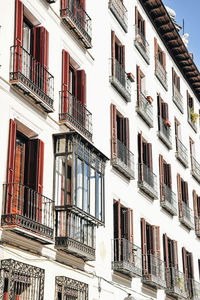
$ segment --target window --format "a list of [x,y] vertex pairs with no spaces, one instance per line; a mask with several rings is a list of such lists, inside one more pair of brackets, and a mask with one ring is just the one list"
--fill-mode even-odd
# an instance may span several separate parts
[[166,54],[161,48],[158,44],[157,40],[154,36],[154,46],[155,64],[155,74],[158,79],[162,85],[165,89],[166,90],[168,90],[167,76],[166,67]]
[[143,139],[142,133],[138,133],[138,154],[139,164],[143,165],[143,164],[150,169],[153,170],[152,157],[152,144],[147,142],[144,138]]
[[168,149],[172,149],[171,132],[171,123],[169,120],[168,107],[168,103],[165,103],[161,97],[160,98],[160,94],[157,95],[158,114],[158,130],[159,128],[158,135],[159,137],[166,146]]
[[187,107],[188,117],[188,121],[191,126],[194,130],[196,133],[197,131],[197,120],[199,116],[196,112],[195,114],[194,105],[194,101],[193,96],[192,98],[188,91],[187,90]]
[[145,20],[143,19],[141,15],[138,11],[137,6],[135,8],[135,23],[138,29],[139,29],[138,34],[142,35],[145,39],[146,32],[145,27],[146,23],[145,25]]
[[190,151],[190,155],[191,157],[195,157],[195,145],[194,141],[190,138],[189,137]]
[[[168,113],[168,103],[165,103],[162,99],[158,93],[157,99],[158,103],[158,116],[161,120],[165,121],[168,121],[169,118]],[[164,123],[167,125],[168,125],[167,122]]]
[[175,85],[175,89],[176,88],[179,93],[180,91],[180,78],[176,73],[173,67],[172,69],[172,82],[173,88]]
[[[166,67],[166,55],[165,53],[158,44],[157,41],[156,37],[155,39],[154,37],[154,46],[155,56],[155,60],[158,61],[161,66],[165,69]],[[157,63],[156,64],[157,66]]]
[[193,192],[193,197],[194,211],[194,215],[195,227],[195,231],[197,236],[200,237],[200,195],[199,197],[194,189]]
[[[177,174],[177,189],[178,195],[179,213],[179,217],[182,217],[185,212],[185,209],[184,209],[186,206],[189,206],[188,191],[188,183],[181,178],[180,174]],[[183,204],[184,206],[184,208],[183,209]]]
[[163,184],[171,189],[172,185],[171,178],[171,165],[166,163],[167,162],[163,160],[163,156],[161,155],[159,155],[160,172],[160,181],[161,185]]
[[183,269],[185,276],[186,284],[187,288],[188,296],[192,298],[193,296],[193,284],[192,279],[194,279],[193,259],[193,257],[192,253],[188,252],[183,246],[182,250],[183,268]]
[[57,276],[56,279],[56,292],[55,299],[58,300],[66,299],[77,300],[87,300],[88,298],[88,285],[85,283],[66,277],[62,276]]
[[139,98],[140,94],[141,93],[146,96],[145,93],[146,95],[145,84],[145,76],[141,70],[139,66],[137,66],[137,98]]

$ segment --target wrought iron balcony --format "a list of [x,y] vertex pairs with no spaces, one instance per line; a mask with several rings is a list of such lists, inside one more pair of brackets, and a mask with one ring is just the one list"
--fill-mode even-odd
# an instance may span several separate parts
[[188,106],[187,110],[188,112],[188,122],[195,132],[197,132],[197,126],[195,118],[193,114],[195,114],[192,110],[191,112],[191,108]]
[[78,99],[69,92],[67,91],[64,91],[60,92],[60,110],[59,119],[62,123],[64,120],[64,122],[68,121],[82,133],[90,139],[92,139],[92,115],[86,107],[86,106],[81,103]]
[[173,267],[171,267],[166,269],[166,276],[167,286],[166,293],[172,296],[182,299],[187,299],[187,290],[186,285],[185,278],[184,274],[175,268]]
[[3,214],[1,218],[1,226],[15,232],[28,237],[39,241],[44,244],[52,243],[54,222],[53,217],[53,201],[34,190],[26,186],[19,183],[8,183],[3,185],[4,191],[4,200],[5,198]]
[[[181,215],[179,211],[179,213],[179,218],[180,222],[190,229],[194,229],[194,215],[192,210],[186,203],[182,201],[182,217]],[[179,210],[180,212],[180,208],[181,209],[179,206]]]
[[165,120],[162,117],[158,116],[159,128],[158,135],[159,137],[166,146],[170,149],[172,149],[171,132],[171,128],[169,126],[165,124]]
[[165,269],[165,262],[161,260],[157,257],[151,254],[147,254],[149,255],[145,256],[145,259],[147,259],[147,262],[148,270],[146,274],[144,269],[143,272],[143,280],[142,278],[143,283],[150,285],[154,287],[164,289],[166,288]]
[[127,17],[127,10],[122,1],[120,0],[109,0],[109,8],[117,20],[124,30],[126,32],[128,31],[128,27],[127,22],[128,22]]
[[45,111],[49,113],[54,111],[53,107],[54,87],[54,77],[49,73],[47,69],[42,66],[33,56],[28,53],[25,49],[18,45],[19,46],[13,46],[10,48],[11,53],[10,74],[10,80],[11,84],[19,89],[26,95],[29,99],[34,100],[35,103],[40,105]]
[[200,298],[200,283],[196,281],[193,279],[188,279],[188,288],[190,296],[190,299],[195,300],[199,300]]
[[135,26],[135,37],[134,44],[137,49],[143,57],[147,64],[150,64],[150,58],[149,49],[149,45],[145,38],[143,34],[137,26],[136,24]]
[[80,3],[80,0],[65,0],[66,6],[62,8],[60,12],[61,16],[61,17],[67,26],[74,32],[76,36],[87,49],[91,48],[92,46],[91,41],[92,41],[91,37],[92,31],[91,19],[83,8]]
[[5,259],[0,261],[1,275],[1,298],[5,300],[16,299],[20,299],[35,300],[43,299],[44,295],[44,283],[45,271],[41,268],[20,262],[13,259]]
[[153,173],[151,169],[143,163],[141,163],[139,164],[138,177],[138,184],[139,188],[149,195],[151,197],[154,199],[157,199],[158,195],[157,194],[157,176]]
[[145,95],[141,92],[139,92],[139,99],[138,104],[136,108],[136,110],[138,113],[144,120],[149,126],[151,129],[153,126],[153,106],[147,99]]
[[191,158],[191,164],[192,170],[191,168],[191,173],[195,179],[199,182],[200,182],[200,165],[197,161],[192,155]]
[[194,217],[195,219],[195,224],[197,224],[197,228],[195,228],[196,235],[199,237],[200,237],[200,216],[196,216]]
[[165,69],[161,63],[160,62],[158,58],[159,57],[156,57],[155,62],[155,74],[158,79],[165,89],[167,92],[168,88],[167,77],[167,73]]
[[96,224],[90,218],[86,213],[80,210],[72,209],[74,207],[66,206],[64,207],[55,207],[56,211],[56,231],[55,244],[56,248],[65,252],[70,253],[77,257],[79,257],[86,261],[94,261],[95,259],[96,238],[95,237]]
[[113,251],[112,260],[112,266],[113,270],[130,276],[133,277],[142,276],[142,263],[141,248],[140,248],[136,246],[126,239],[122,238],[122,239],[115,238],[117,239],[112,240],[112,247]]
[[162,199],[160,200],[161,206],[171,213],[173,215],[177,215],[177,207],[176,194],[165,184],[164,184],[160,186],[160,189],[162,189]]
[[113,166],[126,176],[126,177],[130,179],[134,179],[135,175],[134,168],[134,155],[121,141],[117,139],[115,142],[117,143],[117,153],[115,158],[112,158],[111,162]]
[[176,152],[175,154],[178,160],[187,168],[188,166],[188,151],[187,149],[183,144],[177,137],[176,139]]
[[184,111],[183,107],[183,103],[182,98],[183,98],[181,94],[180,93],[180,92],[174,84],[173,85],[172,87],[173,91],[173,95],[172,97],[173,101],[181,112],[183,113]]
[[130,102],[131,100],[131,83],[126,72],[125,71],[124,67],[121,65],[117,59],[113,58],[114,59],[110,59],[110,63],[111,75],[109,78],[109,79],[111,83],[124,98],[125,98],[127,102]]

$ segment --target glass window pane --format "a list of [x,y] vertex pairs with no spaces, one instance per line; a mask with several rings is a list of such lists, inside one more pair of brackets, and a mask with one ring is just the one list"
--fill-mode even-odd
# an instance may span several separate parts
[[89,210],[89,167],[88,165],[84,163],[84,199],[83,210],[86,212],[90,211]]
[[94,216],[95,216],[95,171],[92,167],[90,170],[90,214]]
[[102,181],[101,174],[97,173],[96,174],[96,217],[97,219],[101,219],[101,211],[102,195]]
[[83,189],[83,164],[82,162],[78,157],[77,162],[77,207],[81,208],[82,210],[82,205]]
[[59,206],[64,205],[64,195],[65,177],[65,157],[63,156],[58,156],[60,157],[56,157],[56,168],[55,189],[55,205]]
[[65,153],[66,151],[66,141],[65,137],[63,138],[57,138],[56,143],[56,153]]

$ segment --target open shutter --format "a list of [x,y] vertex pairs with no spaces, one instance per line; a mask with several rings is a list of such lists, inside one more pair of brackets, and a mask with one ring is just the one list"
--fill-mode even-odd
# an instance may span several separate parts
[[[62,14],[62,10],[66,10],[68,7],[68,0],[61,0],[61,12]],[[63,15],[65,14],[64,12]]]
[[140,98],[141,86],[141,81],[140,68],[141,67],[137,66],[137,103],[139,107]]
[[168,104],[166,103],[164,103],[165,111],[165,120],[169,120],[168,108]]
[[129,208],[128,209],[128,239],[133,245],[134,243],[134,238],[133,223],[133,210]]
[[114,225],[113,223],[114,227],[114,238],[116,239],[121,238],[121,222],[120,205],[120,200],[118,201],[114,201]]
[[69,88],[69,64],[70,56],[68,52],[64,50],[62,52],[62,89],[62,94],[61,109],[61,113],[65,114],[69,109],[69,96],[68,92]]
[[170,188],[172,189],[172,182],[171,169],[171,164],[167,164],[168,170],[168,183]]
[[117,157],[117,128],[116,111],[116,106],[112,104],[111,103],[111,108],[110,106],[111,112],[111,158],[114,159]]
[[160,249],[160,227],[158,226],[153,225],[152,227],[153,233],[153,255],[157,257],[159,260],[161,256]]
[[49,54],[48,56],[49,48],[49,34],[47,30],[43,27],[42,26],[38,27],[34,27],[34,31],[33,48],[33,56],[41,65],[43,67],[47,69],[48,69],[48,60]]
[[158,53],[158,46],[156,37],[154,37],[154,49],[155,63],[155,71],[157,68],[157,62],[156,61]]
[[159,164],[160,180],[160,201],[164,201],[165,200],[164,181],[164,173],[163,160],[163,156],[161,155],[159,155]]
[[189,204],[188,191],[188,183],[186,182],[184,182],[185,188],[185,192],[186,202],[188,206]]
[[[172,69],[172,88],[175,84],[175,74],[173,66]],[[173,93],[174,95],[174,92]]]
[[[187,260],[187,255],[186,250],[183,246],[182,251],[183,266],[183,270],[185,277],[186,284],[188,287],[188,275]],[[189,291],[187,288],[187,293],[189,297]]]
[[15,43],[14,41],[15,46],[20,45],[18,46],[23,46],[23,4],[21,0],[16,0],[15,5]]
[[152,144],[151,143],[147,143],[147,148],[148,162],[148,167],[152,170],[153,170],[152,155]]
[[138,133],[138,158],[139,162],[138,160],[139,164],[139,178],[140,182],[143,182],[143,140],[142,133]]
[[86,74],[84,70],[77,70],[75,73],[75,97],[84,105],[86,105]]
[[195,228],[196,232],[198,232],[200,230],[199,225],[198,209],[197,206],[197,195],[195,190],[193,190],[193,198],[194,212]]
[[177,174],[177,185],[178,199],[179,213],[179,217],[183,217],[183,213],[182,198],[181,183],[181,179],[180,174]]
[[141,235],[142,245],[142,256],[143,270],[143,274],[148,274],[148,266],[147,249],[147,245],[146,228],[146,222],[144,218],[142,218],[141,221],[141,231],[142,237]]
[[178,252],[177,241],[173,240],[172,242],[173,248],[173,263],[176,270],[178,270]]
[[136,5],[135,7],[135,23],[138,28],[138,10]]
[[115,76],[115,32],[113,31],[111,31],[111,49],[112,63],[111,61],[112,67],[112,76]]
[[119,48],[121,48],[121,56],[122,60],[121,63],[124,69],[125,69],[125,46],[123,45]]
[[163,60],[163,66],[165,70],[166,68],[166,53],[164,52],[162,52]]
[[169,258],[168,243],[168,239],[167,234],[165,234],[163,235],[164,249],[164,258],[166,265],[166,271],[167,283],[167,287],[170,287],[170,268],[171,266],[169,264]]
[[[123,134],[124,140],[123,142],[127,148],[128,150],[129,148],[129,119],[127,118],[123,118],[123,128],[124,132]],[[127,152],[126,154],[128,154]]]
[[[145,39],[146,36],[146,24],[145,20],[142,21],[143,25],[143,33]],[[144,46],[146,46],[145,44]]]
[[8,153],[8,158],[7,175],[7,182],[9,183],[13,183],[14,178],[14,174],[15,158],[16,139],[16,123],[14,120],[10,119],[10,129],[9,136]]

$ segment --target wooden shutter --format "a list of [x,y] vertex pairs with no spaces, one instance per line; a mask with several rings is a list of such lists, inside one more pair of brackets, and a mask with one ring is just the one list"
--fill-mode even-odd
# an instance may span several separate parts
[[129,208],[128,209],[128,239],[133,245],[134,243],[134,238],[133,223],[133,210]]
[[116,201],[114,201],[114,225],[113,223],[114,227],[114,238],[121,238],[121,215],[120,210],[121,206],[120,204],[120,200]]
[[[173,86],[174,84],[175,86],[175,72],[173,66],[172,69],[172,88]],[[174,92],[173,93],[174,95]]]
[[168,181],[169,185],[169,186],[172,190],[172,182],[171,169],[171,164],[167,164],[168,168],[168,177],[169,183]]
[[[146,24],[145,20],[141,21],[143,22],[143,33],[145,39],[146,36]],[[146,46],[145,44],[144,47]]]
[[170,287],[170,267],[171,267],[169,263],[169,258],[168,243],[168,239],[167,234],[165,234],[163,235],[164,249],[164,258],[166,265],[166,269],[167,283],[167,287]]
[[194,212],[195,228],[196,232],[198,232],[200,230],[199,225],[198,209],[197,204],[197,195],[195,190],[193,190],[193,198]]
[[148,274],[148,266],[147,249],[147,244],[146,227],[146,222],[144,218],[142,218],[141,221],[141,233],[142,237],[141,235],[142,245],[142,256],[143,270],[143,274]]
[[152,155],[152,144],[151,143],[147,143],[147,149],[148,161],[148,165],[147,166],[152,170],[153,170]]
[[121,63],[124,69],[125,69],[125,46],[123,45],[119,48],[121,48]]
[[123,118],[123,126],[124,134],[123,132],[124,141],[123,141],[126,147],[129,149],[129,119],[127,118]]
[[111,51],[112,63],[111,61],[112,65],[112,76],[115,76],[115,32],[113,31],[111,31]]
[[182,198],[181,183],[181,179],[180,174],[177,174],[177,185],[178,199],[179,213],[179,217],[183,217],[183,213]]
[[110,107],[111,111],[111,158],[114,159],[117,157],[117,128],[116,111],[116,106],[112,104],[111,105],[111,109]]
[[[188,287],[188,275],[187,260],[187,253],[185,248],[183,246],[182,251],[183,266],[183,270],[185,277],[186,284]],[[189,296],[189,291],[187,288],[187,293]]]
[[153,255],[160,259],[161,255],[160,248],[160,227],[158,226],[153,225],[152,227],[153,233]]
[[178,270],[178,250],[177,241],[173,240],[172,242],[173,248],[173,261],[175,269]]
[[189,204],[188,191],[188,183],[186,182],[184,182],[185,190],[186,203]]
[[164,187],[164,171],[163,160],[163,156],[161,155],[159,155],[159,164],[160,180],[160,201],[164,201],[165,200]]
[[15,39],[14,43],[16,47],[18,44],[19,46],[23,46],[23,4],[21,0],[16,0],[15,5]]
[[[61,12],[62,14],[62,10],[66,10],[68,7],[68,0],[61,0]],[[63,15],[65,14],[64,12]]]
[[140,177],[141,178],[139,178],[142,183],[143,181],[143,140],[142,133],[138,133],[138,158],[140,174],[139,173]]
[[135,67],[137,68],[137,105],[139,106],[140,99],[141,85],[141,78],[140,67],[139,66]]
[[62,96],[61,109],[61,113],[65,113],[68,112],[69,108],[69,96],[68,92],[69,88],[69,66],[70,56],[68,52],[64,50],[62,50],[62,89]]
[[162,52],[163,60],[163,66],[165,70],[166,68],[166,53],[164,52]]
[[155,63],[155,71],[157,68],[157,62],[156,61],[158,53],[158,46],[156,37],[154,37],[154,49]]
[[10,130],[9,135],[8,152],[8,158],[7,175],[7,182],[9,183],[13,183],[14,178],[14,174],[15,158],[16,139],[16,123],[14,120],[10,119]]
[[136,5],[135,7],[135,23],[138,28],[138,10]]
[[34,27],[33,49],[33,56],[44,68],[48,69],[49,47],[49,34],[47,30],[43,27],[42,26],[38,27]]
[[39,156],[38,161],[39,159],[38,168],[38,193],[42,194],[43,192],[43,179],[44,163],[44,145],[43,141],[39,140]]
[[76,71],[75,72],[75,97],[84,105],[86,105],[86,74],[84,70],[78,70]]

